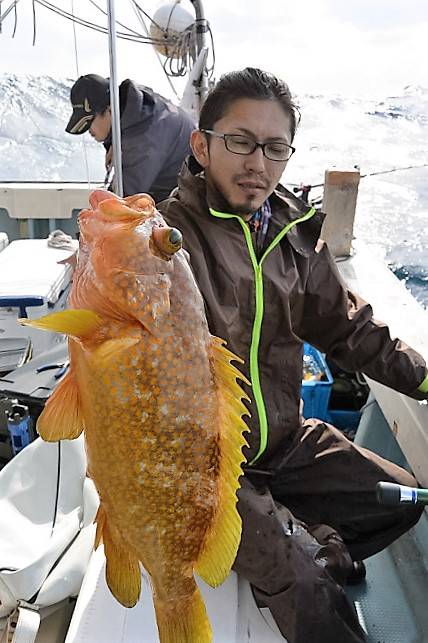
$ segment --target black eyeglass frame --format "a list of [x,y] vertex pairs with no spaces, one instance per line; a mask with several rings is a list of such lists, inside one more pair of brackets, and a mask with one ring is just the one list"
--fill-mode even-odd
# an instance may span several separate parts
[[[273,159],[266,155],[265,147],[274,143],[270,142],[262,143],[255,141],[250,137],[243,134],[232,134],[220,133],[213,130],[201,129],[200,132],[223,139],[226,149],[233,154],[244,155],[248,156],[254,153],[257,148],[261,148],[265,158],[274,162],[282,162],[289,161],[291,157],[295,152],[296,148],[284,142],[275,143],[284,146],[290,150],[289,156],[285,159]],[[227,140],[231,137],[240,137],[252,142],[254,147],[250,152],[238,152],[230,149],[227,144]]]

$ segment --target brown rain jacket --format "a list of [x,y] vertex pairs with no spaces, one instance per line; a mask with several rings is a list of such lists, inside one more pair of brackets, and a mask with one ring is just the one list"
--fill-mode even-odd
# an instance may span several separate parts
[[[391,339],[387,326],[373,319],[371,306],[349,291],[343,283],[327,246],[316,252],[315,248],[320,232],[323,214],[308,211],[308,205],[287,191],[276,191],[269,197],[272,214],[264,247],[258,257],[251,258],[244,231],[249,227],[237,218],[221,218],[218,213],[228,213],[227,204],[207,185],[200,167],[191,156],[184,164],[178,179],[178,187],[167,200],[158,205],[167,222],[182,231],[184,248],[189,252],[192,268],[205,302],[208,321],[211,333],[227,340],[228,348],[245,360],[242,370],[253,383],[250,426],[250,451],[246,454],[248,461],[256,461],[258,466],[272,466],[275,454],[281,453],[281,446],[301,422],[299,411],[302,374],[302,341],[306,341],[319,349],[346,371],[360,371],[390,387],[405,394],[418,397],[416,390],[426,375],[427,369],[422,357],[398,339]],[[261,261],[261,268],[257,265],[266,249],[290,223],[290,229]],[[308,219],[295,223],[307,213]]]

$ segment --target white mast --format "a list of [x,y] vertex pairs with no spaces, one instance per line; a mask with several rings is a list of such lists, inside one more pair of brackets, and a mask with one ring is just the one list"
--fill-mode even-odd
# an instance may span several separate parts
[[114,0],[108,0],[107,8],[108,12],[109,59],[110,71],[110,100],[112,119],[112,140],[113,152],[114,176],[113,183],[115,193],[122,198],[123,192],[122,161],[121,146],[120,111],[119,104],[119,88],[117,76],[116,53],[116,26],[115,17]]
[[[205,18],[204,9],[201,0],[190,0],[195,9],[196,23],[196,34],[197,56],[199,56],[204,49],[207,49],[206,42],[207,22]],[[199,112],[208,92],[208,80],[205,66],[200,77],[200,81],[197,90],[199,90]]]

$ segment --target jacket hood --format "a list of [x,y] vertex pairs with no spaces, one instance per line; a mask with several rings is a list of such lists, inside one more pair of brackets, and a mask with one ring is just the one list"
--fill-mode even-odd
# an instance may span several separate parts
[[132,81],[128,79],[121,83],[120,88],[120,102],[121,124],[121,129],[129,128],[135,125],[140,124],[144,116],[147,116],[147,112],[151,112],[154,104],[154,99],[152,90],[144,86],[137,85]]

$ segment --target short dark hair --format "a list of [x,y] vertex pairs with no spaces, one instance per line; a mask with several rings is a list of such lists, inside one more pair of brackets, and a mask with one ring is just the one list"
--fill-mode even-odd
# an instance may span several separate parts
[[300,112],[298,106],[293,102],[291,93],[287,84],[272,74],[256,68],[248,67],[242,70],[230,72],[223,75],[215,86],[208,94],[200,112],[199,123],[199,129],[213,129],[217,121],[221,119],[228,110],[231,104],[237,100],[246,98],[258,100],[270,100],[278,102],[286,114],[290,117],[292,140],[293,140],[300,118]]

